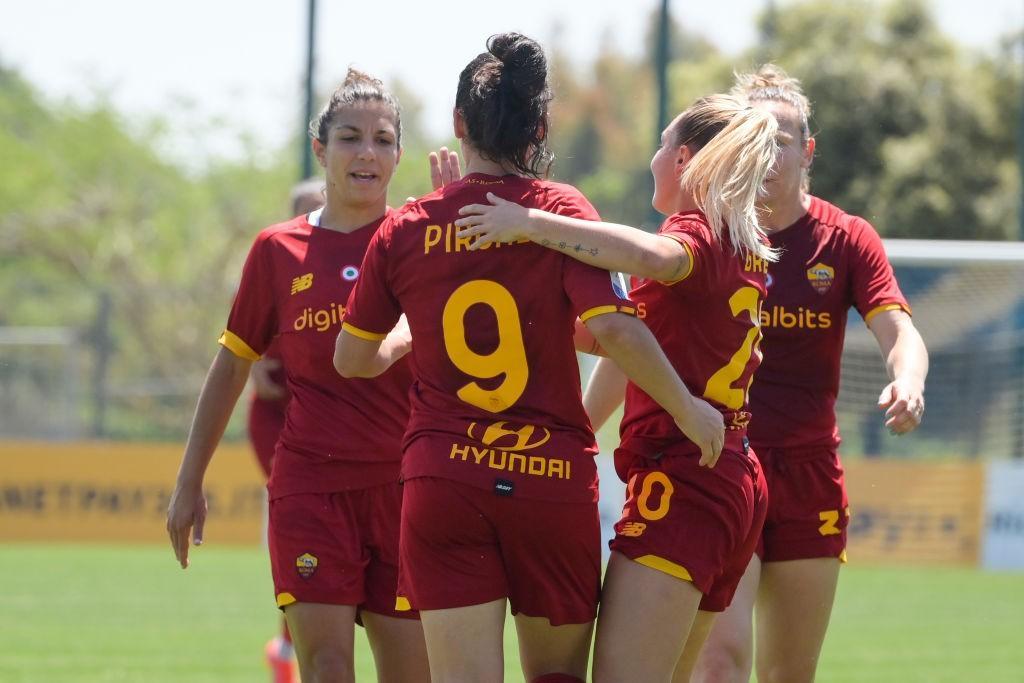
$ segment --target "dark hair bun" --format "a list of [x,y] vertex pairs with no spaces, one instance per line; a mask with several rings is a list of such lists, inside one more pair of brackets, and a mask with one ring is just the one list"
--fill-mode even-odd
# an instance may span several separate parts
[[521,99],[527,100],[539,96],[547,86],[547,62],[542,48],[537,42],[519,33],[510,32],[491,36],[487,43],[488,50],[502,65],[502,73],[501,84]]

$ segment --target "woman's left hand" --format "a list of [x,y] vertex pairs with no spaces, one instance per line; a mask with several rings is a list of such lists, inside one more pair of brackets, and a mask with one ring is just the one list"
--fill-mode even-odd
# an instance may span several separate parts
[[898,379],[885,386],[878,399],[878,405],[880,409],[886,410],[885,414],[886,420],[885,425],[893,434],[898,435],[909,433],[918,427],[921,421],[925,407],[922,388],[911,382]]
[[513,202],[507,201],[489,192],[486,196],[490,204],[473,204],[462,207],[458,212],[463,217],[454,222],[458,229],[457,238],[472,238],[471,250],[481,249],[492,243],[509,243],[528,240],[529,209]]

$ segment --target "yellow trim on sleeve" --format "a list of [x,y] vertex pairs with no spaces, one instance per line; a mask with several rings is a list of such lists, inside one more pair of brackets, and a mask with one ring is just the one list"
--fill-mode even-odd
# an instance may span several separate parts
[[905,310],[909,315],[910,311],[901,304],[897,303],[891,304],[884,304],[876,307],[867,313],[864,317],[865,323],[869,323],[872,318],[878,314],[886,311],[899,310]]
[[363,330],[354,326],[346,322],[342,322],[342,329],[355,336],[368,341],[381,341],[385,339],[387,335],[386,333],[375,333]]
[[260,354],[256,353],[246,342],[236,335],[228,330],[225,329],[218,341],[219,343],[237,356],[244,359],[252,361],[256,361],[260,359]]
[[397,596],[395,604],[395,611],[412,611],[411,605],[409,601],[406,597],[401,596]]
[[618,312],[620,307],[616,305],[602,305],[587,310],[580,314],[579,318],[581,322],[585,322],[589,319],[604,314]]
[[655,555],[645,555],[634,559],[635,562],[652,568],[680,579],[692,582],[692,577],[686,568],[678,564]]
[[664,281],[660,281],[662,285],[670,286],[678,283],[688,278],[693,272],[695,264],[695,258],[691,246],[686,242],[673,235],[661,235],[661,236],[672,240],[681,245],[684,249],[688,258],[688,266],[683,274],[676,279]]
[[636,308],[628,306],[618,306],[618,312],[634,316],[636,315]]
[[284,592],[277,595],[276,599],[278,607],[284,607],[298,602],[296,598],[292,594],[287,592]]
[[842,550],[838,558],[840,562],[840,563],[845,564],[848,562],[847,552],[845,548],[844,550]]

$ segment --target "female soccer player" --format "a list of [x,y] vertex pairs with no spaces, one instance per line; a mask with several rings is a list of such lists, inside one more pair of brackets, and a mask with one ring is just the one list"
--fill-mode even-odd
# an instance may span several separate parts
[[353,634],[357,615],[366,627],[381,681],[427,681],[426,651],[419,622],[395,611],[398,527],[402,492],[398,483],[401,437],[407,421],[411,370],[404,361],[374,381],[341,379],[330,360],[346,299],[359,275],[359,265],[372,236],[387,214],[386,191],[401,152],[401,124],[397,102],[378,80],[352,70],[310,127],[312,148],[327,177],[324,208],[263,230],[251,249],[221,344],[203,388],[168,513],[168,532],[178,560],[187,567],[190,528],[196,545],[201,543],[206,511],[201,480],[253,363],[277,337],[291,394],[285,427],[277,446],[270,483],[269,546],[277,603],[284,611],[295,645],[303,681],[353,681]]
[[462,238],[476,237],[476,249],[525,238],[600,267],[632,273],[645,278],[630,293],[634,303],[686,384],[720,410],[728,429],[724,450],[714,470],[702,467],[700,448],[677,430],[668,416],[639,386],[628,385],[620,448],[615,453],[616,470],[627,486],[627,500],[614,537],[598,622],[594,672],[596,681],[668,681],[678,663],[690,670],[715,614],[726,608],[756,546],[767,506],[764,476],[747,442],[747,389],[761,356],[758,350],[760,305],[765,292],[767,262],[776,258],[765,243],[756,218],[756,198],[775,159],[777,125],[773,117],[731,96],[704,97],[677,117],[662,134],[662,145],[650,163],[655,182],[654,207],[668,217],[656,236],[625,226],[565,219],[491,197],[492,205],[465,206]]
[[751,561],[732,606],[716,624],[700,662],[699,681],[748,681],[754,653],[751,616],[756,610],[757,680],[766,683],[813,681],[832,608],[841,563],[845,561],[849,509],[837,447],[840,441],[834,408],[837,395],[847,312],[854,305],[876,338],[891,381],[881,391],[877,404],[885,413],[886,426],[895,434],[907,434],[919,425],[924,409],[923,391],[928,367],[927,351],[910,318],[910,308],[901,293],[877,233],[869,223],[809,194],[808,174],[816,143],[809,130],[810,104],[797,81],[772,64],[739,78],[733,91],[778,119],[782,155],[768,183],[762,218],[773,247],[780,249],[780,260],[769,268],[771,280],[762,316],[764,360],[751,390],[751,441],[760,457],[770,489],[770,505],[758,553]]
[[[277,442],[285,424],[285,414],[289,396],[285,380],[285,373],[276,343],[272,343],[259,361],[253,363],[250,374],[254,387],[247,420],[249,439],[261,468],[268,480],[271,474],[273,457]],[[270,640],[265,646],[265,656],[273,674],[273,683],[293,683],[296,679],[294,672],[294,650],[286,622],[283,618],[280,635]],[[323,181],[319,179],[307,179],[294,187],[291,193],[292,216],[305,215],[323,206]]]
[[714,465],[725,435],[721,413],[689,394],[646,327],[634,318],[634,305],[615,294],[608,273],[534,244],[515,244],[474,251],[453,226],[461,206],[482,200],[487,192],[565,216],[596,219],[598,214],[575,188],[541,180],[551,162],[547,147],[549,90],[545,57],[538,43],[513,33],[496,35],[459,76],[453,126],[461,144],[467,175],[460,181],[399,210],[384,223],[368,249],[361,277],[349,300],[334,362],[345,376],[375,376],[391,361],[385,336],[404,310],[411,328],[416,376],[403,460],[404,497],[401,538],[400,602],[421,611],[433,681],[502,681],[502,636],[507,600],[515,616],[525,679],[545,683],[583,681],[601,580],[594,437],[582,407],[572,334],[577,317],[638,384],[666,408],[665,417],[701,446],[705,465]]

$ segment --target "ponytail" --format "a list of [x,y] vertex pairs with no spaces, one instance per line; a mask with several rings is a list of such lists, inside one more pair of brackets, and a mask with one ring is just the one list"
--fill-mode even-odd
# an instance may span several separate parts
[[766,177],[773,165],[778,151],[777,140],[778,124],[772,114],[747,106],[735,97],[718,95],[700,99],[679,119],[677,137],[678,143],[698,150],[687,165],[681,179],[682,186],[693,193],[697,206],[705,215],[714,234],[720,238],[727,225],[731,243],[738,252],[742,250],[769,261],[778,260],[777,252],[766,243],[765,234],[758,221],[757,207]]

